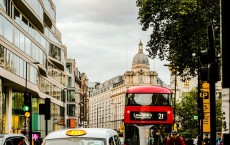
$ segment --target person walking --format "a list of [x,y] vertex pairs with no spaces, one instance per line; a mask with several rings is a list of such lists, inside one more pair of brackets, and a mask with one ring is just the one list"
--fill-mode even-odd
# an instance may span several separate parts
[[198,145],[198,137],[197,135],[193,142],[193,145]]
[[167,139],[166,145],[186,145],[183,139],[182,137],[181,139],[180,135],[179,137],[177,131],[173,130],[172,132],[171,130],[171,137]]
[[210,137],[209,139],[208,134],[205,134],[205,138],[203,139],[204,145],[210,145]]
[[217,134],[216,145],[221,145],[222,143],[221,133],[219,133]]

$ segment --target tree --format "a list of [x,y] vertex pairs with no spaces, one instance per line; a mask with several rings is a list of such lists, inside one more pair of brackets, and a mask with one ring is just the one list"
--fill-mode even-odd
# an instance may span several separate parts
[[[197,115],[197,102],[196,104],[197,96],[197,91],[198,90],[194,89],[189,92],[183,93],[182,92],[181,101],[176,103],[176,116],[178,121],[180,125],[179,130],[179,132],[187,134],[191,134],[190,133],[194,135],[197,134],[197,120],[194,120],[194,116]],[[221,122],[222,118],[221,107],[221,99],[217,98],[216,101],[216,130],[217,132],[221,132],[222,125]]]
[[142,26],[142,30],[146,31],[147,29],[152,28],[152,33],[146,49],[149,53],[149,57],[153,59],[158,55],[161,60],[165,60],[169,61],[172,66],[178,66],[173,70],[179,73],[179,75],[187,75],[195,76],[197,71],[198,65],[197,56],[195,60],[192,56],[194,54],[198,55],[201,50],[207,49],[208,45],[207,32],[208,25],[214,25],[215,29],[216,39],[216,47],[219,51],[219,39],[220,17],[219,19],[220,11],[219,0],[137,0],[136,4],[139,9],[138,19],[139,19]]
[[180,127],[178,128],[179,130],[179,132],[185,132],[193,134],[197,134],[197,120],[194,120],[194,115],[197,115],[197,106],[196,102],[197,98],[197,93],[196,89],[193,89],[193,90],[189,92],[183,93],[181,97],[181,101],[176,103],[176,115],[178,122],[179,120]]

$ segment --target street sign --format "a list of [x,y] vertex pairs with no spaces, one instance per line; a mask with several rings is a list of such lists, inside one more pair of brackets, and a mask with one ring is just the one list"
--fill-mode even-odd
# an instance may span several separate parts
[[198,120],[198,116],[196,115],[194,115],[194,120]]
[[210,88],[209,83],[203,83],[202,86],[201,96],[203,99],[203,109],[204,113],[203,126],[203,132],[210,132]]

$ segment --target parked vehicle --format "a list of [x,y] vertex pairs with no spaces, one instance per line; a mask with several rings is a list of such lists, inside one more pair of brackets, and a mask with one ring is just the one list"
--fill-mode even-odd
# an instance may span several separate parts
[[117,132],[111,129],[99,128],[73,128],[71,129],[65,129],[52,132],[47,135],[44,139],[42,145],[121,145],[121,142]]
[[0,134],[0,145],[29,145],[29,141],[28,141],[27,137],[22,134]]

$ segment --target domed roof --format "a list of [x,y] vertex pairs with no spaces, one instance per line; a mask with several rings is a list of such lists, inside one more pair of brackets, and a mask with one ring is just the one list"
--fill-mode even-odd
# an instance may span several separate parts
[[149,62],[148,58],[143,52],[143,45],[141,41],[140,41],[139,45],[139,49],[137,54],[134,56],[132,63],[134,65],[139,65],[139,64],[143,66],[143,65],[147,65],[148,68],[149,66]]

